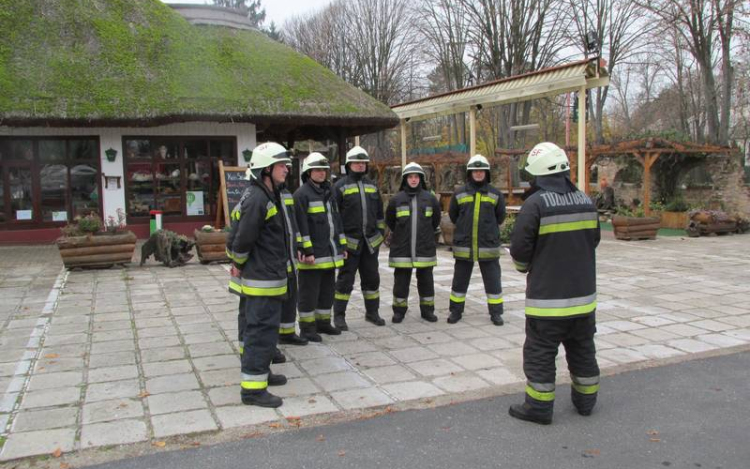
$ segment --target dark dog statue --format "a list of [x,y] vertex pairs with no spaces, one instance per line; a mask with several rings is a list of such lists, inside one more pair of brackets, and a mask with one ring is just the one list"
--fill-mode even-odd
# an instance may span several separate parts
[[159,230],[152,234],[148,240],[143,245],[141,251],[141,260],[140,264],[142,267],[146,260],[153,255],[155,260],[161,262],[168,267],[175,267],[184,265],[194,256],[189,253],[195,245],[194,241],[168,230]]

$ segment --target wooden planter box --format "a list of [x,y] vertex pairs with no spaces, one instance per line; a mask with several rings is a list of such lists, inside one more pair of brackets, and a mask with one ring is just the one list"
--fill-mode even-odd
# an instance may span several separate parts
[[660,228],[660,219],[657,217],[635,217],[615,216],[611,219],[616,239],[625,240],[656,239],[658,229]]
[[126,233],[111,235],[105,234],[58,238],[57,244],[64,266],[69,269],[74,268],[108,268],[113,266],[131,263],[137,239],[131,231]]
[[196,245],[196,249],[199,260],[203,265],[211,262],[228,262],[230,261],[226,254],[227,232],[220,231],[218,232],[203,232],[195,229],[194,234]]
[[661,213],[661,228],[678,229],[685,229],[689,221],[689,217],[687,212],[671,212],[665,211]]
[[686,230],[690,237],[704,236],[714,234],[722,235],[723,234],[738,232],[738,226],[737,219],[722,212],[717,212],[699,211],[692,214],[692,216],[689,220]]

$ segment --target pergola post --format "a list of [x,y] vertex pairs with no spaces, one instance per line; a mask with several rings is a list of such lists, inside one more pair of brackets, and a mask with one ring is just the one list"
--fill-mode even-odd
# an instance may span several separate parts
[[651,168],[660,155],[659,153],[647,153],[642,161],[644,165],[644,212],[646,216],[650,216],[651,212],[650,205],[650,195],[651,189],[650,185],[651,177]]
[[474,156],[477,152],[476,147],[476,120],[477,106],[471,106],[469,113],[469,122],[470,144],[470,156]]
[[400,122],[401,146],[401,164],[402,168],[406,166],[407,155],[406,146],[406,121],[402,118]]
[[579,189],[585,193],[589,193],[587,183],[585,174],[586,170],[585,152],[586,142],[586,87],[584,84],[579,91],[578,108],[578,117],[577,166],[577,185]]

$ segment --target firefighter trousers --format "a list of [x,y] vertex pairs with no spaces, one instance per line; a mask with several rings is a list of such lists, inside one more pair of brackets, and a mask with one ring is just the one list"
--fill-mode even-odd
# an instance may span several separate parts
[[350,251],[347,258],[339,272],[336,283],[335,292],[334,315],[344,315],[350,298],[357,271],[359,271],[362,292],[367,315],[377,315],[379,308],[379,289],[380,283],[378,253],[378,249],[371,253],[366,246],[362,246],[358,252],[354,253]]
[[[289,275],[288,279],[287,292],[286,296],[282,301],[282,310],[280,320],[279,334],[292,334],[296,333],[295,324],[297,308],[297,281],[294,276]],[[238,318],[238,340],[240,344],[240,353],[242,350],[244,339],[243,335],[246,325],[245,303],[247,297],[243,295],[240,299]]]
[[591,411],[595,404],[599,387],[599,368],[597,364],[594,337],[596,330],[594,313],[582,317],[567,319],[546,319],[526,318],[526,338],[523,349],[523,369],[527,379],[526,394],[526,402],[537,409],[551,412],[555,396],[555,381],[556,373],[555,360],[561,343],[564,347],[572,383],[571,395],[573,402],[579,411]]
[[304,325],[313,324],[315,321],[330,322],[332,308],[334,300],[335,274],[335,269],[311,269],[311,270],[299,270],[299,316],[300,326]]
[[[497,314],[502,315],[503,311],[503,303],[501,277],[501,271],[498,258],[489,260],[483,260],[478,262],[484,285],[490,315]],[[463,314],[468,287],[471,279],[474,261],[455,260],[454,274],[452,284],[449,309],[451,313]]]
[[[394,275],[393,298],[393,310],[394,314],[403,315],[407,312],[408,306],[408,301],[412,272],[412,268],[394,268]],[[433,267],[426,267],[424,268],[416,268],[417,288],[420,300],[420,311],[422,315],[434,312],[434,292]]]
[[268,376],[270,372],[270,366],[278,341],[279,326],[282,309],[282,299],[274,297],[250,296],[244,298],[244,308],[245,316],[243,337],[244,341],[241,362],[242,379],[241,384],[243,392],[259,391],[266,388],[268,384]]

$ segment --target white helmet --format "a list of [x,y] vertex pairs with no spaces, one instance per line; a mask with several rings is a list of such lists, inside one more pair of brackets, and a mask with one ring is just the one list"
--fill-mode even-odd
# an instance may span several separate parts
[[304,181],[309,176],[308,171],[315,169],[321,169],[330,170],[329,160],[322,154],[317,152],[313,152],[308,155],[304,160],[302,166],[301,175]]
[[366,150],[359,146],[355,146],[347,152],[345,161],[345,165],[355,162],[360,162],[369,163],[370,161],[369,156]]
[[407,185],[406,180],[407,176],[411,174],[418,174],[420,177],[420,185],[425,189],[427,188],[426,183],[426,177],[425,173],[423,169],[419,164],[415,162],[411,162],[404,167],[402,171],[402,181],[401,185],[403,189]]
[[423,168],[419,164],[415,162],[411,162],[404,167],[402,171],[402,178],[410,174],[420,174],[424,179],[425,175]]
[[466,167],[467,171],[480,170],[490,171],[490,166],[489,162],[484,156],[480,154],[476,154],[470,158],[468,162]]
[[261,179],[262,170],[277,163],[282,163],[291,164],[291,159],[287,150],[280,144],[272,142],[267,142],[259,145],[253,149],[250,165],[250,172],[255,179]]
[[542,142],[533,147],[526,159],[526,163],[524,169],[530,174],[534,176],[541,176],[555,174],[569,170],[570,166],[568,158],[564,150],[555,144],[550,142]]

